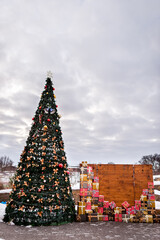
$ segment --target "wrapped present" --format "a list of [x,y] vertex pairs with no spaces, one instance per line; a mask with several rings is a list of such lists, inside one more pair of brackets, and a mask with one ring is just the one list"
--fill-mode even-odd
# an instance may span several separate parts
[[108,220],[108,215],[103,215],[103,221],[108,221],[109,219]]
[[94,212],[98,212],[98,205],[94,204],[93,204],[92,203],[91,208],[93,211]]
[[152,188],[148,189],[148,194],[154,194],[154,190],[155,189]]
[[154,183],[152,182],[148,182],[148,187],[149,189],[153,189],[154,187]]
[[80,196],[80,201],[85,202],[87,201],[87,197],[85,196]]
[[80,181],[83,182],[87,182],[87,174],[80,174]]
[[109,208],[109,201],[104,201],[104,208]]
[[148,200],[147,202],[147,206],[151,208],[155,208],[155,201],[154,200],[152,201],[153,200]]
[[92,188],[92,179],[88,179],[87,183],[89,188]]
[[82,161],[82,165],[83,167],[87,167],[87,161]]
[[104,202],[104,195],[99,195],[99,202]]
[[125,200],[122,204],[122,206],[126,209],[131,205],[126,201]]
[[147,206],[147,201],[141,201],[141,208],[146,208]]
[[113,210],[109,208],[103,208],[103,212],[105,216],[106,215],[113,214]]
[[126,214],[129,215],[131,214],[131,208],[127,208],[126,210]]
[[78,202],[78,214],[80,215],[83,214],[81,215],[85,214],[85,207],[86,203],[84,202]]
[[91,180],[95,179],[94,178],[94,172],[90,172],[92,173],[88,173],[87,178]]
[[109,214],[108,216],[108,220],[111,221],[115,221],[115,216],[113,214]]
[[155,201],[155,195],[153,194],[148,194],[148,199],[154,201]]
[[98,213],[103,214],[103,207],[98,207]]
[[93,213],[93,211],[91,210],[86,210],[88,209],[85,210],[86,214]]
[[94,204],[98,204],[99,200],[99,198],[97,197],[93,197],[92,200],[93,205]]
[[98,221],[103,221],[103,215],[100,213],[98,213],[97,218],[98,216]]
[[80,196],[87,196],[87,189],[81,188],[80,189]]
[[135,206],[136,211],[139,211],[140,209],[140,207],[136,205]]
[[122,222],[122,214],[119,214],[119,222]]
[[145,216],[146,218],[146,222],[149,223],[153,223],[153,216],[151,215],[147,215]]
[[142,209],[139,211],[143,214],[141,215],[148,215],[148,213],[147,209]]
[[92,193],[92,197],[99,197],[99,190],[93,190]]
[[91,210],[91,203],[90,202],[86,202],[86,206],[85,209],[87,210]]
[[142,194],[140,198],[141,201],[147,201],[147,196]]
[[87,174],[87,167],[83,167],[83,165],[80,169],[80,174]]
[[122,214],[122,222],[128,223],[130,219],[130,215],[128,214]]
[[93,172],[93,170],[91,166],[87,166],[87,172],[88,174],[92,172]]
[[153,222],[156,223],[160,223],[160,215],[156,215],[156,213],[153,217]]
[[141,201],[139,200],[135,200],[135,206],[139,207],[140,209],[141,205]]
[[119,214],[120,212],[119,208],[120,209],[121,208],[117,207],[115,209],[114,207],[114,212],[115,214]]
[[131,214],[134,214],[132,215],[136,214],[136,210],[135,206],[132,206],[131,209]]
[[97,222],[98,221],[98,217],[97,213],[89,213],[88,216],[88,221],[91,222]]
[[80,185],[82,189],[87,189],[88,191],[88,183],[86,182],[81,182]]
[[103,202],[98,202],[98,207],[103,207]]
[[148,194],[148,189],[143,189],[142,194],[142,195],[147,196]]
[[92,197],[91,196],[87,196],[86,199],[86,200],[87,203],[91,203],[92,201]]
[[130,216],[130,220],[128,221],[132,222],[135,222],[136,216],[137,215],[131,214]]
[[115,202],[113,201],[112,200],[109,204],[109,207],[112,209],[114,209],[116,206]]
[[99,177],[94,177],[94,181],[95,183],[99,183]]
[[115,215],[115,222],[119,222],[119,214],[117,212]]
[[77,217],[77,221],[80,222],[86,222],[87,218],[86,219],[86,214],[78,214]]
[[99,190],[99,183],[98,182],[94,182],[92,186],[93,186],[93,190]]

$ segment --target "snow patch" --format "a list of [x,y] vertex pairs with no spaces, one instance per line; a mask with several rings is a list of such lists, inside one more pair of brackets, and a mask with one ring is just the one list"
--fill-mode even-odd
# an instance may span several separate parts
[[154,185],[160,185],[160,181],[154,181]]
[[160,209],[160,201],[155,201],[155,209]]
[[0,190],[0,193],[11,193],[9,192],[13,189],[2,189],[4,190]]
[[153,179],[160,178],[160,175],[153,175]]
[[154,194],[156,195],[160,195],[160,191],[158,190],[154,190]]
[[3,218],[5,213],[6,204],[1,204],[0,202],[0,222],[3,222]]

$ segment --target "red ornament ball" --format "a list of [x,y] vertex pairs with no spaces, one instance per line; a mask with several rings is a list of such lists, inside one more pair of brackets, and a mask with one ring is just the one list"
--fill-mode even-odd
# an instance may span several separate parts
[[55,106],[58,107],[58,105]]
[[33,116],[32,120],[36,119],[34,118]]
[[45,89],[47,89],[47,85],[45,85]]
[[59,168],[63,168],[63,164],[61,163],[57,166],[59,166]]
[[54,86],[53,89],[54,90],[55,90]]
[[52,120],[48,119],[46,120],[49,122]]
[[69,176],[69,171],[67,171],[66,172]]
[[41,192],[41,189],[38,189],[38,192]]
[[39,109],[43,108],[41,107],[40,105]]

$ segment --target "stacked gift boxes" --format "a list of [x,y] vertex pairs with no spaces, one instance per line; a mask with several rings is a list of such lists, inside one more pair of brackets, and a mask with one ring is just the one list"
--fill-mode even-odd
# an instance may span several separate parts
[[129,222],[136,222],[134,223],[143,222],[149,222],[151,223],[156,222],[160,222],[160,211],[155,210],[155,205],[154,186],[152,182],[148,182],[148,189],[143,189],[142,194],[139,200],[135,200],[135,205],[130,207],[130,204],[126,201],[123,202],[121,207],[116,206],[116,203],[113,201],[110,202],[105,200],[103,195],[99,195],[99,179],[96,175],[95,177],[91,166],[87,166],[87,162],[82,162],[80,172],[80,199],[78,207],[78,212],[80,221],[88,221],[92,222],[97,221],[104,221]]

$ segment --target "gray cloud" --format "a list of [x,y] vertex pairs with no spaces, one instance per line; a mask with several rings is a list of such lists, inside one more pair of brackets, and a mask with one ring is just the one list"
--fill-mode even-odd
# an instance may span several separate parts
[[152,2],[148,0],[134,1],[102,0],[98,1],[94,0],[46,1],[37,0],[33,1],[15,0],[9,3],[0,1],[0,81],[1,85],[0,102],[0,155],[4,154],[9,155],[17,164],[19,156],[22,151],[31,126],[31,119],[36,111],[45,82],[46,76],[46,71],[51,70],[54,74],[53,81],[57,98],[58,110],[62,117],[60,122],[62,130],[69,164],[76,165],[82,160],[86,160],[92,163],[113,161],[117,163],[135,163],[144,155],[158,153],[160,145],[160,129],[159,125],[160,117],[159,107],[160,97],[160,68],[159,64],[160,52],[160,31],[159,26],[160,10],[160,2],[156,0]]

